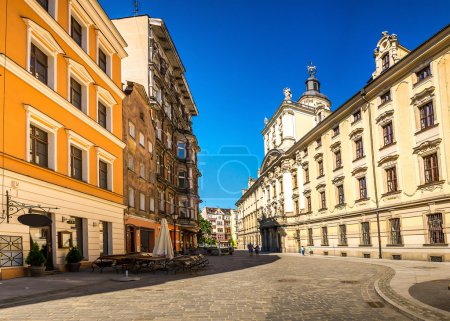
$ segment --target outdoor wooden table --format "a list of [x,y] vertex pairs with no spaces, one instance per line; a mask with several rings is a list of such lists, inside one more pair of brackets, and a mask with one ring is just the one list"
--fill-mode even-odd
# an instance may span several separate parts
[[146,268],[150,270],[151,271],[156,271],[158,268],[163,269],[167,269],[166,264],[168,259],[164,257],[138,256],[140,257],[136,257],[135,267],[137,272],[139,272],[142,268]]

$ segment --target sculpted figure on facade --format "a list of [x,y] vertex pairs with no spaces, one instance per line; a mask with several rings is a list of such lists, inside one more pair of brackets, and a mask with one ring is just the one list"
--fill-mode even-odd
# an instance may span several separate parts
[[285,100],[284,98],[285,101],[290,101],[292,100],[292,96],[291,89],[288,87],[287,87],[283,89],[283,92],[285,96]]

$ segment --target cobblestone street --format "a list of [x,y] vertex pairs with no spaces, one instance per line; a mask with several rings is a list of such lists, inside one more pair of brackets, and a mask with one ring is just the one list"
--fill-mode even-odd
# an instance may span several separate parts
[[[141,281],[122,283],[111,281],[116,275],[112,273],[91,273],[86,271],[78,274],[64,274],[35,279],[27,278],[5,281],[0,286],[0,320],[211,320],[375,320],[403,320],[407,318],[382,302],[373,289],[373,281],[387,272],[389,268],[377,265],[286,255],[262,255],[258,257],[250,257],[241,251],[232,256],[210,257],[210,266],[196,275],[155,273],[140,274]],[[70,287],[57,286],[48,292],[44,292],[45,282],[51,285],[68,282]],[[29,296],[14,297],[15,293],[24,293],[23,287],[28,288]]]

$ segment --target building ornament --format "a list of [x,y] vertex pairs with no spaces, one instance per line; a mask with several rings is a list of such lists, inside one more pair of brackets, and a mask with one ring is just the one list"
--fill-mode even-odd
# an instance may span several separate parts
[[383,126],[389,122],[393,119],[394,110],[392,109],[384,112],[375,119],[377,124],[379,124],[382,126]]
[[274,170],[274,174],[275,178],[280,178],[282,175],[281,167],[280,166],[276,166]]
[[323,158],[323,153],[317,153],[314,157],[315,160],[318,161],[322,160]]
[[316,186],[316,190],[320,192],[325,190],[326,185],[325,183],[321,183]]
[[338,141],[334,143],[330,146],[330,150],[334,153],[338,151],[338,149],[339,151],[341,147],[341,143],[342,142]]
[[301,154],[301,153],[298,149],[295,154],[295,164],[298,166],[302,165],[301,164],[302,159]]
[[349,134],[349,138],[354,141],[360,139],[362,136],[363,132],[363,128],[360,127],[355,129]]
[[288,87],[287,87],[283,89],[283,92],[285,97],[284,101],[290,101],[292,100],[292,96],[291,89]]
[[293,168],[293,161],[290,159],[285,159],[287,160],[283,160],[281,164],[281,172],[284,173],[290,173]]
[[340,185],[338,184],[343,183],[345,176],[341,175],[341,176],[336,177],[332,180],[332,184],[335,185]]
[[381,167],[386,168],[391,167],[396,164],[396,160],[398,159],[399,155],[391,155],[384,157],[378,161],[378,167]]
[[432,99],[434,95],[434,91],[435,87],[433,86],[429,86],[431,87],[426,88],[419,93],[418,93],[411,98],[411,105],[413,105],[415,107],[422,105],[426,103]]
[[308,170],[309,165],[309,161],[306,161],[301,164],[302,168],[306,170],[307,168]]
[[432,141],[426,141],[422,143],[418,146],[412,149],[414,154],[418,154],[420,156],[425,156],[429,154],[433,153],[437,151],[440,143],[442,140],[443,139],[439,138]]
[[303,193],[305,197],[307,197],[311,195],[311,191],[309,188],[307,191],[306,189]]
[[367,167],[359,167],[355,168],[351,173],[352,173],[352,176],[356,176],[358,177],[362,175],[360,174],[365,174],[367,170]]

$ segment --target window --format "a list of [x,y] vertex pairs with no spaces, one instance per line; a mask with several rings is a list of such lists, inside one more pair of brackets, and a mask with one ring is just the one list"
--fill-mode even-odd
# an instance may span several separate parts
[[323,161],[321,160],[319,161],[318,162],[318,169],[319,177],[324,175]]
[[388,169],[386,169],[387,185],[387,192],[390,193],[395,192],[398,190],[397,181],[396,168],[394,167]]
[[44,167],[48,167],[48,153],[49,155],[48,146],[49,142],[48,141],[48,133],[32,125],[30,127],[30,161],[35,164]]
[[361,111],[359,110],[357,111],[353,114],[353,123],[357,122],[357,121],[361,120]]
[[159,210],[161,211],[165,211],[165,204],[164,197],[164,193],[163,191],[159,191]]
[[345,202],[344,192],[344,188],[343,185],[339,185],[338,187],[337,185],[338,197],[338,203],[339,205],[343,205]]
[[420,122],[421,129],[425,129],[430,127],[434,125],[434,112],[433,103],[431,100],[430,102],[420,107],[419,106]]
[[153,194],[153,191],[151,191],[150,199],[149,208],[151,212],[154,212],[155,208],[155,202]]
[[37,0],[37,1],[47,12],[49,9],[49,5],[48,0]]
[[184,142],[178,142],[177,147],[177,154],[178,158],[183,159],[187,158],[186,157],[186,143]]
[[308,183],[310,181],[309,172],[309,168],[305,168],[304,173],[305,171],[305,183]]
[[173,175],[173,164],[171,163],[169,163],[167,167],[167,179],[171,184],[173,181],[172,177]]
[[388,69],[390,65],[389,58],[389,53],[386,53],[382,58],[382,70],[384,70]]
[[303,151],[304,155],[305,158],[308,154],[308,150],[306,147]]
[[334,137],[340,134],[340,130],[339,125],[337,127],[336,125],[333,129],[333,137]]
[[44,84],[48,85],[48,57],[38,48],[33,44],[31,44],[30,65],[30,70],[31,74]]
[[110,233],[111,223],[102,221],[100,221],[99,224],[99,241],[100,255],[106,255],[110,254]]
[[145,179],[145,166],[142,162],[140,165],[140,177]]
[[370,234],[370,223],[368,222],[363,222],[361,223],[362,237],[362,245],[371,245]]
[[146,199],[145,194],[141,193],[140,194],[139,196],[140,200],[139,208],[141,211],[145,211],[146,209]]
[[164,176],[165,174],[164,158],[161,155],[160,160],[159,169],[159,173]]
[[445,242],[444,237],[443,224],[443,220],[442,213],[437,213],[435,214],[431,214],[427,216],[428,220],[428,227],[429,243],[432,244],[444,244]]
[[135,206],[135,192],[133,188],[129,187],[128,190],[128,206],[132,208],[136,207]]
[[105,53],[99,48],[98,51],[98,64],[101,70],[102,69],[106,74],[107,70],[107,57]]
[[319,139],[316,140],[316,148],[318,148],[322,146],[322,142],[320,137]]
[[342,167],[341,156],[341,151],[339,150],[334,153],[335,155],[335,168],[338,169],[338,168]]
[[355,141],[356,157],[355,159],[359,159],[363,157],[364,157],[363,142],[361,138]]
[[424,167],[424,171],[425,183],[430,183],[439,181],[439,173],[438,164],[437,153],[436,153],[423,157]]
[[313,230],[312,228],[308,228],[308,246],[312,246],[314,245],[313,234]]
[[153,145],[151,141],[148,141],[148,150],[150,154],[153,154]]
[[161,160],[160,155],[157,155],[156,158],[156,172],[157,174],[161,174],[160,170],[160,166]]
[[99,187],[105,189],[111,189],[109,188],[108,187],[108,165],[107,163],[100,160],[99,161]]
[[102,127],[106,129],[107,127],[107,110],[105,106],[102,103],[98,102],[98,113],[97,118],[98,116],[98,122]]
[[135,125],[131,122],[129,122],[129,134],[134,140],[135,136]]
[[180,171],[179,173],[178,180],[178,184],[179,188],[186,188],[187,186],[187,173],[184,171]]
[[81,110],[82,110],[82,87],[74,78],[70,78],[70,85],[71,93],[70,97],[72,105]]
[[71,17],[71,37],[81,48],[83,40],[82,33],[82,27],[74,17]]
[[329,242],[328,244],[328,236],[327,227],[322,227],[322,244],[320,245],[324,246],[328,246]]
[[141,132],[139,132],[139,144],[143,147],[145,147],[145,138],[143,133]]
[[347,245],[346,225],[339,225],[339,245]]
[[431,76],[431,70],[430,65],[429,65],[424,68],[417,72],[416,71],[417,82],[419,82]]
[[325,191],[321,191],[323,192],[320,192],[321,208],[322,209],[326,209],[326,200]]
[[391,101],[391,94],[390,90],[380,95],[381,104],[383,104],[389,101]]
[[389,122],[389,123],[382,127],[383,132],[383,136],[384,146],[386,146],[391,144],[394,142],[393,135],[393,127],[392,122]]
[[389,220],[390,226],[390,244],[393,245],[401,245],[402,243],[401,233],[400,226],[400,219],[398,218],[394,218]]
[[367,178],[363,177],[358,179],[359,185],[359,189],[360,199],[365,199],[367,198],[367,194],[366,179]]
[[128,169],[132,170],[133,172],[134,170],[134,159],[133,155],[128,155]]
[[292,173],[292,185],[294,189],[298,188],[297,172],[296,171]]
[[71,177],[76,178],[74,179],[82,180],[83,178],[83,155],[82,150],[79,149],[73,146],[70,147],[71,151]]
[[306,197],[307,211],[309,214],[312,210],[311,198],[312,197],[308,196]]

